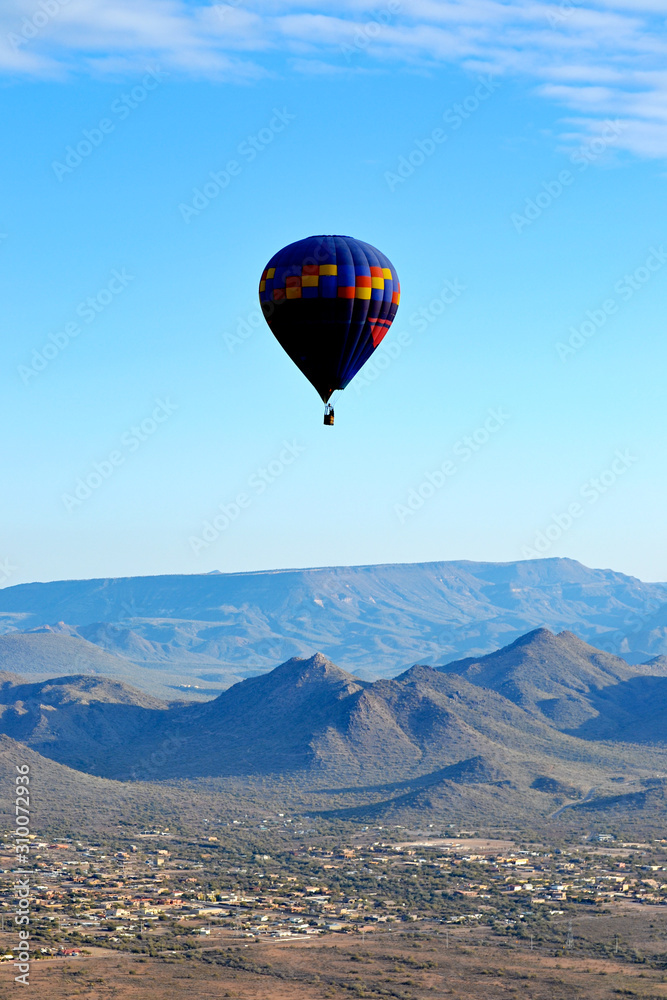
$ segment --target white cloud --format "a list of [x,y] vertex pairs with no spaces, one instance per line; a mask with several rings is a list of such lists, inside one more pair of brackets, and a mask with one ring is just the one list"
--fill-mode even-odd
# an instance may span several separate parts
[[522,78],[541,96],[578,114],[582,135],[595,133],[597,122],[611,115],[624,118],[623,147],[645,157],[667,155],[667,137],[662,136],[667,115],[666,0],[327,0],[231,0],[212,4],[197,0],[2,0],[0,15],[0,70],[5,76],[51,78],[76,73],[127,75],[142,71],[150,61],[173,73],[247,82],[283,67],[285,71],[314,75],[394,71],[402,65],[415,70],[450,64]]

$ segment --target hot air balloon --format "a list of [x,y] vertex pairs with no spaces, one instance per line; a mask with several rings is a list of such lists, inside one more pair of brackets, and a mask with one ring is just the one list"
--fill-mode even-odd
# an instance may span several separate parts
[[334,424],[333,408],[329,401],[334,391],[345,388],[371,356],[386,334],[396,314],[400,298],[400,286],[396,272],[388,258],[370,244],[346,236],[322,235],[301,240],[286,246],[271,258],[262,274],[259,290],[260,302],[265,319],[281,346],[315,388],[325,404],[324,424]]

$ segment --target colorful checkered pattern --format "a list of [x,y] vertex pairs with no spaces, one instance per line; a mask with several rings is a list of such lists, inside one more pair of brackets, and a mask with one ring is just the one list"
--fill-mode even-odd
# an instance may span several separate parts
[[343,389],[363,366],[386,335],[396,314],[400,299],[400,287],[397,274],[390,260],[373,246],[347,236],[319,235],[300,240],[283,248],[271,258],[261,277],[259,292],[263,313],[270,328],[287,353],[315,387],[325,403],[336,389]]
[[[362,299],[374,301],[389,301],[397,307],[400,301],[400,283],[394,277],[391,269],[371,266],[369,275],[358,275],[354,265],[316,264],[310,265],[279,267],[268,267],[262,275],[259,288],[261,302],[277,302],[287,299],[327,298]],[[391,325],[390,321],[378,320],[379,324]]]

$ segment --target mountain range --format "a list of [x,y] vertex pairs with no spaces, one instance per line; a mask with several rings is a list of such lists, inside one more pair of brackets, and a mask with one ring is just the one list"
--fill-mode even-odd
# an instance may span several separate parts
[[267,673],[243,680],[208,702],[169,705],[121,682],[84,675],[33,682],[8,674],[0,676],[0,733],[61,766],[115,781],[188,782],[239,794],[276,794],[309,810],[340,816],[399,816],[407,812],[433,810],[466,816],[545,817],[569,804],[580,809],[663,807],[667,785],[667,657],[637,667],[564,631],[557,635],[540,627],[493,653],[452,662],[437,668],[417,664],[396,677],[367,681],[342,670],[321,654],[291,659]]
[[573,560],[552,558],[508,563],[451,562],[87,580],[24,584],[0,589],[0,669],[32,674],[36,678],[76,673],[104,675],[127,681],[163,698],[211,696],[241,679],[256,676],[295,656],[308,658],[318,651],[363,680],[394,676],[417,662],[434,666],[463,658],[480,657],[538,627],[570,632],[635,664],[667,654],[667,585],[647,582],[610,570],[590,569]]
[[656,657],[643,664],[631,665],[621,658],[585,644],[568,630],[554,636],[546,629],[538,629],[500,650],[480,658],[468,658],[439,667],[439,671],[460,677],[479,687],[494,690],[535,717],[541,718],[559,730],[588,739],[624,741],[630,743],[667,742],[667,657]]

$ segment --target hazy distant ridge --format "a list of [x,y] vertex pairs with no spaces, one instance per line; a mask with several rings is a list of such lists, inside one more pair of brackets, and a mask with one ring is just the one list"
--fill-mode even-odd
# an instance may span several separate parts
[[547,559],[509,563],[441,562],[227,574],[145,577],[25,584],[0,590],[0,631],[45,629],[79,638],[127,660],[197,678],[209,685],[226,686],[238,677],[265,671],[292,656],[311,656],[317,649],[345,668],[366,677],[391,676],[418,661],[435,665],[466,656],[480,656],[542,625],[556,631],[568,630],[598,646],[603,645],[637,663],[667,652],[667,588],[608,570],[594,570],[570,559]]

